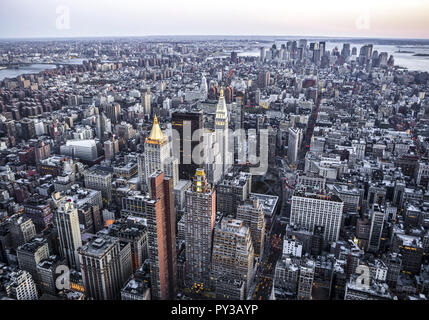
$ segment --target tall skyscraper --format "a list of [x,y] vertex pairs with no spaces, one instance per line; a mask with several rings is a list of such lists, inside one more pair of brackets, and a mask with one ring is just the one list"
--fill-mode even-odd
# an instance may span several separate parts
[[289,133],[288,138],[288,158],[290,163],[295,165],[297,164],[298,156],[299,149],[302,138],[302,131],[301,129],[289,128],[288,133]]
[[263,88],[267,87],[270,83],[270,72],[268,71],[260,71],[258,75],[257,83],[259,88]]
[[123,282],[121,268],[121,250],[120,241],[116,238],[104,235],[91,240],[87,245],[80,247],[78,251],[80,261],[82,277],[85,289],[85,294],[90,298],[97,300],[114,300],[118,298]]
[[152,111],[151,106],[151,95],[149,87],[146,92],[142,95],[143,100],[144,114],[147,115],[151,116]]
[[376,253],[378,252],[380,245],[380,241],[382,233],[384,222],[385,217],[385,213],[382,207],[381,207],[377,204],[373,204],[371,222],[371,226],[368,245],[368,251]]
[[316,226],[323,227],[323,240],[326,242],[332,242],[338,240],[341,224],[341,220],[344,203],[337,195],[320,195],[296,191],[292,197],[290,223],[304,228],[311,232],[314,232]]
[[231,153],[229,149],[228,121],[228,113],[223,88],[221,88],[219,101],[218,102],[216,113],[215,124],[216,139],[219,146],[219,151],[221,155],[222,171],[222,177],[224,177],[232,165],[232,157]]
[[171,157],[171,151],[168,139],[163,133],[159,125],[157,117],[155,115],[153,126],[150,135],[145,142],[144,162],[145,176],[146,184],[149,188],[149,181],[152,174],[158,170],[161,170],[165,172],[165,176],[173,178],[173,184],[176,184],[178,180],[178,170],[177,161]]
[[54,214],[54,220],[58,233],[61,253],[68,263],[69,267],[79,270],[80,267],[77,249],[82,246],[81,234],[80,229],[78,211],[71,200],[67,200],[60,203],[58,208]]
[[266,55],[266,48],[264,47],[260,47],[260,61],[263,62],[265,61]]
[[173,183],[171,178],[165,178],[163,172],[159,171],[151,175],[150,180],[151,200],[146,203],[148,235],[148,251],[150,262],[151,275],[152,297],[156,299],[174,299],[176,292],[176,229],[174,203]]
[[[176,112],[172,114],[172,129],[178,133],[177,135],[173,134],[173,155],[179,159],[179,176],[180,180],[191,180],[196,171],[200,165],[193,162],[192,157],[192,152],[198,144],[202,143],[203,139],[202,128],[203,130],[203,114],[201,110],[200,112]],[[202,135],[197,139],[193,140],[194,133],[199,129]]]
[[203,75],[202,77],[200,89],[201,94],[201,98],[204,100],[206,100],[208,96],[208,87],[206,77]]
[[186,223],[185,239],[186,247],[186,281],[187,285],[191,286],[195,283],[208,285],[209,281],[209,271],[211,258],[212,238],[216,215],[216,194],[215,189],[208,185],[205,173],[203,169],[198,169],[195,174],[191,190],[187,190],[186,195],[185,219]]
[[253,245],[255,255],[259,257],[262,255],[264,246],[265,234],[265,223],[264,212],[261,204],[258,199],[254,199],[253,201],[249,201],[239,206],[237,210],[237,214],[236,218],[242,221],[249,228]]
[[243,221],[234,219],[224,218],[216,226],[214,230],[212,265],[212,270],[216,283],[216,297],[219,299],[245,299],[242,293],[246,294],[252,279],[253,269],[253,259],[254,255],[252,242],[249,228],[245,225]]

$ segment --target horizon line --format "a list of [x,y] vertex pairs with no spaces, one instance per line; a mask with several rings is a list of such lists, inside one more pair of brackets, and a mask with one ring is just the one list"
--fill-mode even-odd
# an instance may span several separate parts
[[347,39],[354,40],[382,40],[417,41],[429,41],[429,38],[400,38],[377,36],[370,37],[360,36],[337,36],[315,35],[266,35],[262,34],[258,35],[244,35],[236,34],[238,35],[222,34],[155,34],[151,35],[116,35],[72,36],[44,36],[38,37],[34,36],[12,37],[0,37],[0,40],[54,40],[89,39],[107,39],[130,38],[143,38],[166,37],[235,37],[260,38],[266,37],[283,38],[300,38],[304,39],[308,38],[319,39],[331,39],[342,40]]

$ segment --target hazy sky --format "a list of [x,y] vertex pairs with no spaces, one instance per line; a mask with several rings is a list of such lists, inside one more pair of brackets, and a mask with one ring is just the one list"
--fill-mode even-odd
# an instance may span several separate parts
[[130,0],[0,0],[0,38],[43,37],[133,36],[158,35],[276,35],[360,37],[429,38],[429,0],[423,0],[281,0]]

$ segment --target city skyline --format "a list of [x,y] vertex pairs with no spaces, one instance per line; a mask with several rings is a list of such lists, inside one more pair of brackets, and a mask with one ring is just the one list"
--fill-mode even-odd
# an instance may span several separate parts
[[397,302],[429,299],[429,40],[427,36],[429,3],[413,0],[405,4],[397,0],[347,2],[338,0],[314,1],[220,1],[204,4],[195,0],[174,1],[47,0],[35,5],[27,0],[3,0],[0,15],[0,301],[84,300],[89,307],[95,300],[141,301],[140,308],[171,316],[267,315],[264,301],[271,300],[283,312],[292,301],[376,300]]
[[366,0],[355,3],[344,3],[338,0],[326,1],[322,3],[313,0],[303,3],[268,1],[249,4],[241,0],[232,2],[221,0],[212,6],[204,5],[197,1],[190,0],[179,3],[168,1],[150,3],[127,0],[116,3],[112,1],[67,1],[48,0],[34,8],[28,0],[16,1],[5,0],[2,5],[3,9],[0,14],[0,38],[48,38],[111,37],[168,36],[210,35],[233,36],[239,35],[248,36],[292,36],[415,39],[429,39],[426,31],[429,26],[427,15],[429,4],[419,0],[403,2],[399,1],[372,1]]

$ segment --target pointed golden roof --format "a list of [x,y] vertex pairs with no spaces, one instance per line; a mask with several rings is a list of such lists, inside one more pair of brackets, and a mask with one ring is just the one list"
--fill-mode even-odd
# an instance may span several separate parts
[[226,119],[228,116],[226,101],[224,95],[224,91],[223,87],[221,87],[219,100],[218,103],[216,111],[216,119]]
[[165,140],[165,138],[159,125],[158,120],[156,115],[155,114],[153,126],[150,134],[149,139],[150,140],[154,142],[160,142]]

